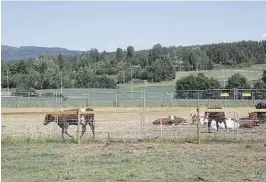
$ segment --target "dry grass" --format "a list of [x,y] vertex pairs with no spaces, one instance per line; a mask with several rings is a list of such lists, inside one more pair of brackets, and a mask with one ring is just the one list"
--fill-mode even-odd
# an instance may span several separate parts
[[[143,132],[145,137],[151,139],[158,138],[171,138],[175,139],[182,138],[196,138],[196,125],[191,125],[163,126],[153,125],[152,122],[156,119],[162,117],[168,117],[169,113],[172,113],[177,116],[185,118],[189,124],[191,120],[189,113],[195,113],[196,108],[185,108],[178,107],[174,108],[145,108],[145,119]],[[133,113],[102,113],[96,114],[96,139],[106,139],[109,133],[110,137],[116,139],[140,138],[141,132],[141,115],[139,112]],[[54,123],[50,123],[49,125],[43,125],[44,115],[11,115],[9,116],[2,116],[2,119],[5,123],[5,127],[3,130],[4,136],[32,136],[30,137],[61,136],[61,129]],[[239,129],[238,133],[240,137],[248,137],[248,140],[261,139],[265,138],[264,126],[263,126],[252,129]],[[20,111],[35,112],[42,111],[49,112],[55,110],[52,108],[2,108],[2,112],[13,112]],[[225,136],[232,139],[237,136],[235,131],[229,132],[222,132],[215,134],[202,134],[203,139],[209,139],[214,137],[219,138]],[[116,110],[140,111],[140,108],[95,108],[96,111],[118,111]],[[238,111],[235,115],[238,118],[247,116],[252,109],[253,108],[238,108]],[[234,117],[234,112],[233,112],[231,108],[222,108],[226,113],[226,117]],[[70,126],[69,133],[76,136],[76,126]],[[91,132],[89,126],[83,140],[91,137]],[[200,108],[201,116],[206,108]],[[201,132],[206,129],[201,128]]]

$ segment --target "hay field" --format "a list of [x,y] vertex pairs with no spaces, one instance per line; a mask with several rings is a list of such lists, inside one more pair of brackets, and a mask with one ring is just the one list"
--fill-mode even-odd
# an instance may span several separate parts
[[[185,108],[178,107],[174,108],[149,108],[145,109],[144,117],[143,134],[144,138],[154,139],[155,138],[177,138],[181,139],[188,138],[195,138],[197,133],[196,125],[191,125],[191,120],[190,113],[195,113],[196,108]],[[109,113],[95,113],[95,121],[96,139],[107,139],[109,133],[110,138],[119,139],[125,139],[140,138],[141,134],[141,117],[140,108],[95,108],[95,111],[105,111]],[[1,118],[5,125],[2,132],[4,136],[11,136],[44,137],[50,137],[61,136],[61,129],[54,122],[47,125],[43,125],[44,115],[3,115]],[[167,126],[153,125],[152,122],[158,118],[168,117],[171,112],[176,116],[186,118],[188,125]],[[265,125],[250,129],[239,129],[238,133],[240,137],[250,137],[260,139],[266,138],[265,131]],[[248,116],[248,112],[251,112],[253,108],[238,108],[237,112],[233,112],[232,108],[223,108],[226,114],[226,117],[239,118]],[[52,108],[2,108],[2,112],[36,112],[40,111],[51,112],[55,110]],[[211,136],[219,137],[221,135],[225,135],[230,138],[235,137],[236,130],[226,132],[222,131],[216,134],[212,134]],[[76,136],[77,126],[69,126],[69,134]],[[89,125],[83,139],[92,137]],[[206,108],[200,108],[201,116]],[[119,111],[123,112],[128,111],[130,113],[110,113],[113,112],[117,112]],[[206,128],[201,127],[200,131],[205,132]],[[209,137],[210,134],[201,134],[205,137]],[[64,109],[70,109],[69,107]]]

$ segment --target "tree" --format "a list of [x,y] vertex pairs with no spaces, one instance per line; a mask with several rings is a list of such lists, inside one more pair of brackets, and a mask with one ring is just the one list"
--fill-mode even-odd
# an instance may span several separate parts
[[127,58],[131,58],[134,57],[135,53],[134,47],[132,46],[128,46],[127,49]]
[[248,83],[247,78],[243,76],[238,73],[235,74],[228,78],[228,82],[226,86],[226,89],[231,89],[235,88],[242,89],[248,89],[250,88],[250,84]]
[[257,79],[253,85],[253,88],[256,89],[265,89],[266,87],[266,83],[261,80],[263,79],[258,79],[258,81]]
[[117,48],[116,55],[116,61],[119,62],[122,60],[123,60],[124,56],[123,51],[121,48]]

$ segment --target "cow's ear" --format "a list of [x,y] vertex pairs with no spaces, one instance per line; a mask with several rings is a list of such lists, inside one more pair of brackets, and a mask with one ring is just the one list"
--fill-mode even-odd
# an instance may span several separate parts
[[53,117],[50,113],[48,116],[49,120],[53,120]]
[[50,113],[50,120],[54,120],[54,115],[53,117]]

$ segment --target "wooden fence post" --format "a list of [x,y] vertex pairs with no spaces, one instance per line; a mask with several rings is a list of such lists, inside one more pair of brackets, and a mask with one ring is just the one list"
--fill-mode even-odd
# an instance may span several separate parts
[[78,107],[77,114],[77,121],[78,119],[77,124],[77,143],[80,144],[80,110]]
[[198,105],[197,107],[197,143],[200,144],[200,124],[199,126],[200,120],[199,107]]

